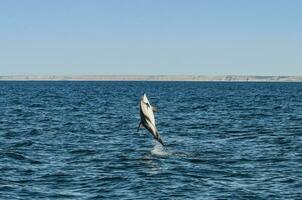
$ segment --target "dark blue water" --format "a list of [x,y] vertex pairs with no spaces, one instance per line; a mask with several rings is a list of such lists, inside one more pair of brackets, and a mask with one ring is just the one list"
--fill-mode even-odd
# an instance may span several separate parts
[[[302,83],[201,83],[179,82],[0,82],[0,199],[192,199],[302,199]],[[167,147],[163,149],[153,141],[151,135],[145,130],[136,131],[139,121],[139,100],[144,91],[148,94],[150,102],[159,108],[156,117],[158,128]]]

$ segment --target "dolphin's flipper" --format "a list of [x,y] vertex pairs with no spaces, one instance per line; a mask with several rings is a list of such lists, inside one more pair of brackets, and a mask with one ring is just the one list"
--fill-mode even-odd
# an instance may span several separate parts
[[139,129],[144,127],[142,123],[143,122],[140,122],[138,127],[137,130],[138,133]]
[[152,107],[153,112],[157,112],[158,111],[157,107],[153,106]]

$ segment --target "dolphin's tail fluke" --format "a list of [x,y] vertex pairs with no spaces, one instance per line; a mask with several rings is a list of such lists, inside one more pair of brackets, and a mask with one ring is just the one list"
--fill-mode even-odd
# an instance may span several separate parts
[[161,143],[162,146],[164,146],[164,144],[162,140],[160,139],[162,138],[159,138],[157,139],[159,143]]
[[164,145],[164,144],[161,138],[160,139],[160,135],[158,131],[156,129],[156,135],[155,133],[154,137],[158,142],[162,144],[163,147]]

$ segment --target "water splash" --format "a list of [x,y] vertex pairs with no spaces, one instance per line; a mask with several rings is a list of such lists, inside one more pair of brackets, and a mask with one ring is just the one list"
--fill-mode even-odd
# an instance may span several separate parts
[[168,151],[159,143],[157,141],[153,141],[154,146],[152,150],[151,149],[151,153],[154,155],[161,156],[166,156],[170,155]]

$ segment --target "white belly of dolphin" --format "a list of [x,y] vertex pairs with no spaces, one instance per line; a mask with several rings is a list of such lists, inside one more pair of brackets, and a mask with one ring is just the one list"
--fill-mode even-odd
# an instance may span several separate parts
[[155,120],[154,113],[150,104],[148,105],[150,105],[149,107],[146,103],[142,102],[141,103],[141,109],[145,117],[145,118],[149,119],[149,120],[154,127],[155,125]]
[[141,121],[139,127],[139,128],[144,126],[153,136],[153,137],[163,145],[163,141],[161,139],[156,127],[155,122],[154,109],[149,102],[145,94],[144,95],[140,103],[140,113]]

